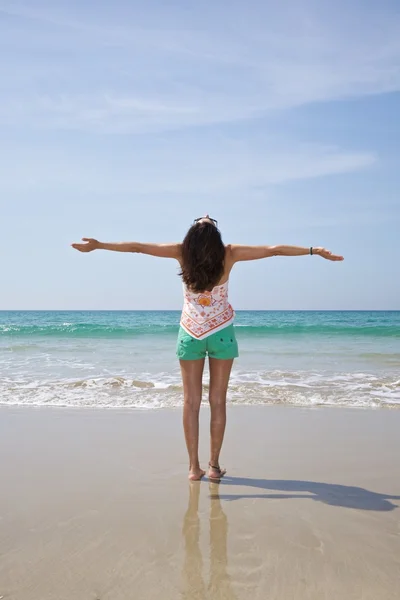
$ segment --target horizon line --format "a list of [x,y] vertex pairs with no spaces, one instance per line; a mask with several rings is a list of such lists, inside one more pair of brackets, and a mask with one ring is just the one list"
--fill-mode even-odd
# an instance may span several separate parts
[[[84,308],[86,309],[0,309],[0,313],[5,312],[181,312],[183,308],[173,309],[94,309],[90,309]],[[400,308],[363,309],[358,309],[235,309],[235,313],[244,312],[400,312]]]

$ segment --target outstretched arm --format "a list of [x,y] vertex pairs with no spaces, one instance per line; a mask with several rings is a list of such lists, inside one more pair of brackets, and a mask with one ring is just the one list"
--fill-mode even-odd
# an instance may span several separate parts
[[180,259],[181,244],[177,243],[154,244],[150,243],[130,242],[105,243],[92,238],[82,238],[82,243],[73,243],[72,247],[81,252],[90,252],[94,250],[107,250],[121,252],[140,253],[159,257]]
[[340,261],[344,260],[343,256],[333,254],[328,250],[322,247],[315,247],[315,248],[284,245],[266,246],[251,246],[231,245],[230,247],[232,262],[255,260],[265,258],[276,256],[300,256],[310,254],[314,254],[331,261]]

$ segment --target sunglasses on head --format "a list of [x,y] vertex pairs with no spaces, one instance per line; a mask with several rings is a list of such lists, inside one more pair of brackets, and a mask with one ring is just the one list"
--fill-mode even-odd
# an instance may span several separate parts
[[195,224],[204,219],[207,219],[212,222],[215,226],[216,227],[218,227],[218,221],[210,217],[202,217],[194,219],[194,224]]

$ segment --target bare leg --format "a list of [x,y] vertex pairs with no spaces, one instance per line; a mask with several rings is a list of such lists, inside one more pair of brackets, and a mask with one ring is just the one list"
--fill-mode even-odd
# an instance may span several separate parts
[[183,422],[186,443],[189,456],[189,479],[194,480],[199,480],[204,476],[205,472],[200,469],[198,453],[199,437],[199,415],[202,393],[202,378],[204,367],[204,359],[197,360],[180,360],[182,378],[184,390],[184,399]]
[[226,421],[226,398],[228,386],[233,360],[224,360],[209,358],[210,370],[210,378],[209,399],[211,411],[210,433],[211,437],[210,456],[210,462],[209,477],[213,479],[219,479],[224,473],[219,470],[219,458],[224,436]]

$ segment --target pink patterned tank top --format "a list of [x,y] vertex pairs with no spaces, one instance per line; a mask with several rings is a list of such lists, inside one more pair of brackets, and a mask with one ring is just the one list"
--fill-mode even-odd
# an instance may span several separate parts
[[221,330],[229,325],[233,322],[235,315],[234,311],[228,300],[228,281],[223,284],[214,287],[212,291],[207,291],[199,293],[190,291],[184,284],[184,304],[180,323],[182,327],[188,334],[197,339],[203,339],[216,332]]

